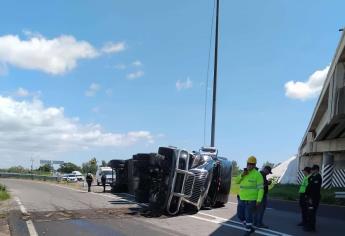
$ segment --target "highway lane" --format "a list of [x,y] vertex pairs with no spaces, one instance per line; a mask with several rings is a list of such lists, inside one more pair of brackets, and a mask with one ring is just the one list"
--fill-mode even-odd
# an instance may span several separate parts
[[[0,182],[7,185],[13,197],[18,198],[27,211],[29,216],[27,217],[16,210],[10,214],[10,227],[13,231],[13,235],[29,235],[28,231],[25,227],[23,220],[31,219],[38,235],[208,235],[218,229],[219,225],[194,219],[188,216],[152,218],[141,216],[139,210],[140,206],[128,199],[122,196],[116,196],[109,193],[106,194],[100,193],[100,187],[93,187],[98,193],[88,193],[83,190],[69,189],[68,187],[52,184],[27,180],[0,179]],[[231,235],[243,235],[243,230],[233,229]]]
[[[72,189],[59,185],[21,180],[0,179],[0,182],[8,186],[13,196],[18,197],[28,212],[38,235],[162,235],[243,235],[245,232],[237,221],[236,214],[236,203],[233,198],[225,207],[211,210],[203,210],[193,215],[181,215],[177,217],[164,217],[155,218],[145,217],[140,214],[141,207],[134,202],[132,198],[125,195],[120,196],[109,193],[101,193],[101,187],[92,187],[94,193],[88,193],[83,190]],[[268,230],[260,231],[252,235],[280,235],[284,233],[292,235],[307,235],[296,225],[299,220],[299,212],[284,211],[269,209],[266,215],[266,224],[270,225],[273,231]],[[317,235],[341,235],[345,228],[342,220],[320,217],[320,225]],[[13,235],[28,235],[23,222],[23,215],[19,211],[10,213],[11,228],[17,228]]]

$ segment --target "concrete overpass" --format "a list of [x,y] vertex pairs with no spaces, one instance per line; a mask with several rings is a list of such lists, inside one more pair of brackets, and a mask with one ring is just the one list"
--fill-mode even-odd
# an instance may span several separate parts
[[309,124],[299,149],[299,169],[316,164],[320,165],[323,178],[323,188],[336,187],[345,187],[345,32],[343,32],[333,60],[329,70],[320,95]]

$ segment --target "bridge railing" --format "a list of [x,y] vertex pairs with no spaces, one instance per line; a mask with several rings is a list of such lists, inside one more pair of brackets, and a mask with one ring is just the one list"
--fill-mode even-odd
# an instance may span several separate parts
[[335,192],[335,198],[340,199],[345,199],[345,192]]

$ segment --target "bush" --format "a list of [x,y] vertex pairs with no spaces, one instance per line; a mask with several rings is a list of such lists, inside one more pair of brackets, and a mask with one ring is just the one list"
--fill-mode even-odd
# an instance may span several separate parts
[[1,184],[0,185],[0,191],[6,191],[6,186]]
[[5,185],[1,185],[0,183],[0,201],[5,200],[10,198],[10,196],[7,191],[6,188],[6,186]]

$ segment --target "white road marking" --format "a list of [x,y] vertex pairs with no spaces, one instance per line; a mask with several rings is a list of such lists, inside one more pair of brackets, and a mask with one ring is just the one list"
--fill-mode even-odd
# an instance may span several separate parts
[[30,236],[38,236],[38,234],[32,221],[30,220],[26,221],[26,222]]
[[[196,216],[192,215],[188,217],[190,217],[196,219],[205,221],[218,224],[223,224],[227,225],[224,222],[221,222],[217,220],[212,220]],[[243,227],[238,226],[234,225],[228,225],[230,227],[246,231],[250,231],[249,230]]]
[[[196,219],[205,221],[213,223],[218,224],[229,227],[245,231],[249,232],[249,229],[246,228],[242,226],[238,226],[234,224],[225,223],[227,222],[227,220],[223,221],[223,220],[216,219],[212,220],[203,218],[196,216],[188,216],[195,219]],[[271,236],[284,235],[282,234],[273,234],[266,232],[264,232],[261,230],[256,229],[255,232],[255,233],[267,236]]]
[[[203,215],[214,218],[219,222],[230,222],[234,224],[241,225],[243,229],[244,228],[241,222],[228,219],[223,218],[213,215],[208,214],[201,212],[200,212],[197,214]],[[255,231],[257,233],[269,233],[267,234],[262,234],[265,235],[276,235],[287,236],[291,236],[291,235],[277,231],[272,230],[268,229],[260,228]]]
[[[26,223],[29,233],[30,236],[38,236],[38,234],[32,221],[31,220],[27,220]],[[28,213],[24,206],[21,202],[18,197],[16,197],[14,198],[17,203],[19,205],[20,211],[23,213],[21,214],[27,215]]]
[[236,202],[230,202],[230,201],[227,203],[234,205],[238,205],[238,203]]
[[26,209],[25,208],[21,202],[18,197],[15,197],[14,199],[17,203],[19,207],[21,212],[26,215],[27,213]]

